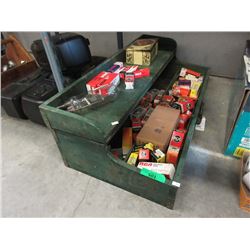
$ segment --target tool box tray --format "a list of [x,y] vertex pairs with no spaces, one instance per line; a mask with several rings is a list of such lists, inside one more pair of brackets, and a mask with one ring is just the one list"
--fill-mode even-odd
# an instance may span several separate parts
[[[61,105],[71,97],[80,93],[86,91],[85,86],[86,82],[103,70],[106,70],[112,66],[115,61],[125,61],[125,50],[120,51],[84,76],[73,83],[62,91],[43,103],[40,108],[44,121],[51,131],[55,139],[64,161],[65,165],[69,167],[104,181],[172,209],[175,201],[176,193],[181,184],[181,176],[189,145],[192,139],[197,119],[208,80],[207,68],[194,65],[178,63],[172,80],[165,84],[166,89],[170,88],[178,76],[182,66],[184,66],[197,71],[204,75],[204,80],[200,90],[199,98],[190,121],[184,145],[181,152],[173,180],[167,180],[163,183],[140,174],[140,169],[131,166],[111,153],[111,142],[122,127],[127,119],[130,113],[138,104],[140,100],[150,88],[157,87],[157,81],[167,72],[169,63],[174,60],[174,52],[159,50],[156,58],[150,67],[151,76],[139,79],[136,78],[135,89],[131,91],[125,90],[125,86],[121,86],[120,92],[116,100],[103,106],[84,113],[73,113],[58,109],[57,106]],[[112,126],[113,122],[119,123]]]

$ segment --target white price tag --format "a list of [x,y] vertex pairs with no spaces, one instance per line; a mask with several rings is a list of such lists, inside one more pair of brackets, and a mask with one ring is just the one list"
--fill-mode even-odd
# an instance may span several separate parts
[[181,184],[178,182],[173,181],[172,184],[173,186],[180,187]]
[[119,123],[119,121],[113,121],[115,122],[111,122],[111,124],[112,126],[120,124]]

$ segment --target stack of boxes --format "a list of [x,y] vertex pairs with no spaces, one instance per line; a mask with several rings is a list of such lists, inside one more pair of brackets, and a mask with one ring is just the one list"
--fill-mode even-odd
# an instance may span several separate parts
[[[122,145],[122,156],[129,165],[155,172],[159,174],[163,174],[167,179],[173,179],[175,171],[184,142],[188,124],[197,101],[200,87],[203,81],[203,76],[198,72],[186,68],[182,68],[178,78],[169,91],[164,90],[152,89],[142,98],[139,104],[130,115],[131,127],[127,127],[123,129]],[[158,48],[157,40],[153,39],[148,39],[144,40],[139,40],[127,48],[126,53],[126,64],[138,64],[124,66],[122,62],[117,62],[106,72],[101,72],[86,84],[89,94],[106,96],[114,93],[116,88],[120,81],[120,78],[124,79],[125,89],[134,89],[134,80],[138,78],[150,76],[150,72],[149,68],[138,69],[138,65],[143,65],[145,66],[150,65],[157,54]]]
[[164,90],[152,89],[142,98],[138,106],[130,116],[132,125],[131,130],[133,134],[131,142],[133,145],[126,157],[124,155],[125,160],[129,165],[155,172],[159,174],[163,174],[168,179],[173,179],[185,138],[187,131],[189,122],[196,104],[199,94],[199,90],[203,80],[203,76],[199,73],[189,69],[182,68],[179,76],[169,91]]

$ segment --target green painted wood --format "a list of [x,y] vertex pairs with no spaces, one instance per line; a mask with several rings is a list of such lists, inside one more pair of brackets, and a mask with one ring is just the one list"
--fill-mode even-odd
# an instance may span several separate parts
[[[167,180],[166,183],[161,183],[140,174],[140,169],[130,166],[125,162],[114,157],[109,150],[109,141],[120,127],[130,111],[136,106],[140,99],[155,81],[165,66],[157,72],[150,82],[140,81],[140,88],[136,89],[134,94],[126,92],[122,90],[119,98],[112,103],[88,114],[75,114],[57,109],[55,106],[66,100],[68,96],[79,93],[86,81],[99,71],[103,70],[104,66],[98,68],[99,69],[80,79],[67,88],[61,93],[53,97],[41,106],[41,112],[46,123],[52,132],[62,156],[66,166],[82,172],[109,183],[157,203],[172,209],[174,205],[176,194],[178,189],[171,181]],[[192,65],[184,64],[185,66],[198,71],[205,75],[205,79],[203,83],[198,101],[190,123],[183,149],[181,153],[174,179],[175,182],[181,182],[181,173],[182,173],[188,148],[192,138],[197,118],[206,87],[208,78],[207,73],[207,68]],[[113,63],[121,54],[119,53],[106,62],[110,67]],[[109,123],[119,119],[119,126],[110,128]],[[169,89],[178,75],[178,71],[168,86]],[[101,124],[104,119],[104,125]]]
[[183,66],[194,70],[201,73],[203,76],[204,74],[204,80],[200,90],[199,98],[197,102],[190,121],[187,129],[188,129],[185,140],[182,150],[180,154],[179,160],[176,168],[176,172],[173,181],[181,183],[181,174],[182,174],[185,163],[186,158],[188,151],[195,129],[196,124],[198,117],[199,112],[201,107],[202,101],[204,97],[206,88],[207,88],[208,76],[208,69],[207,67],[203,67],[191,64],[183,64],[179,67]]
[[[157,57],[150,66],[151,76],[139,79],[136,79],[135,88],[134,90],[125,90],[125,85],[122,79],[120,86],[120,90],[117,97],[114,101],[104,105],[96,109],[91,110],[91,112],[77,113],[72,113],[62,110],[60,110],[55,107],[73,95],[84,91],[86,82],[92,78],[96,74],[103,70],[107,70],[114,62],[120,60],[124,61],[124,50],[110,60],[103,63],[101,67],[92,71],[83,78],[80,79],[75,83],[60,94],[58,94],[50,99],[40,106],[40,109],[46,111],[48,119],[52,128],[57,129],[87,138],[98,142],[107,143],[119,129],[133,108],[135,108],[138,103],[166,67],[173,57],[173,53],[165,51],[159,51]],[[118,120],[119,125],[113,126],[111,123]]]
[[103,144],[92,141],[60,131],[56,131],[57,136],[59,143],[59,149],[68,163],[69,167],[94,177],[114,185],[128,191],[153,201],[169,208],[173,208],[177,188],[173,186],[162,183],[141,175],[138,168],[131,166],[120,160],[113,157],[109,151],[108,147]]

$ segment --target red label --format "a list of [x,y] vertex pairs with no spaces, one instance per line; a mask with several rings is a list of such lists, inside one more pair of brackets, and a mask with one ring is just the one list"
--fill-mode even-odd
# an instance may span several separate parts
[[181,148],[183,143],[185,134],[181,131],[175,130],[172,135],[171,142],[170,140],[170,145],[178,148]]
[[200,77],[201,75],[201,74],[195,71],[188,69],[187,68],[186,74],[190,74],[196,76],[196,77]]
[[144,160],[149,161],[150,157],[150,153],[149,149],[139,149],[139,160],[141,160],[146,161]]

